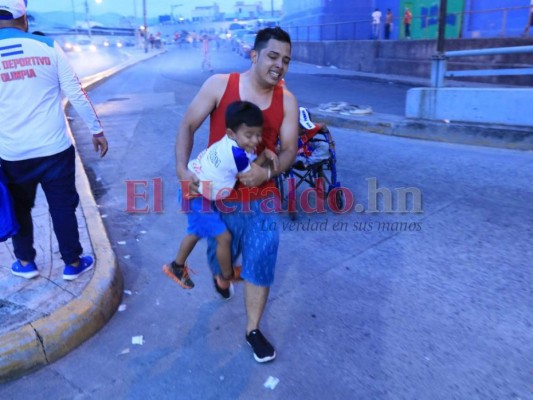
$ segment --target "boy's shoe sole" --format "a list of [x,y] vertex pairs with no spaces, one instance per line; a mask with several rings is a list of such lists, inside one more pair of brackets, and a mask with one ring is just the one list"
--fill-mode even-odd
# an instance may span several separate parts
[[36,277],[40,274],[34,261],[29,262],[24,267],[21,263],[20,260],[16,260],[12,265],[11,269],[11,273],[16,276],[21,277],[27,279],[31,279]]
[[243,279],[241,276],[242,266],[238,265],[240,266],[234,266],[233,268],[234,274],[232,280],[232,281],[237,283],[243,281]]
[[80,275],[93,269],[94,266],[92,257],[88,256],[82,256],[79,260],[79,265],[76,267],[72,265],[67,265],[64,267],[63,278],[64,280],[71,281],[77,279]]
[[217,292],[224,300],[228,300],[232,298],[234,294],[234,289],[233,285],[230,280],[230,283],[228,287],[229,288],[224,289],[219,286],[218,282],[217,277],[213,277],[213,280],[215,288]]
[[[194,283],[188,278],[192,285],[188,285],[175,275],[173,271],[171,266],[168,264],[164,264],[162,268],[163,273],[166,275],[176,283],[185,289],[190,289],[194,288]],[[188,277],[188,271],[187,273],[186,271],[187,275]]]

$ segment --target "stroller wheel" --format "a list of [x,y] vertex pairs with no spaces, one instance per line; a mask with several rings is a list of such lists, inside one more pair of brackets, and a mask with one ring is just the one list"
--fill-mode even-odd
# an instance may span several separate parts
[[344,209],[345,201],[345,199],[344,194],[342,190],[337,190],[335,193],[335,202],[336,206],[339,211]]
[[331,168],[327,165],[323,166],[322,165],[318,167],[317,174],[318,179],[314,182],[314,186],[317,192],[317,195],[323,197],[321,198],[327,199],[329,194],[333,187],[335,187],[335,183],[333,179],[332,172]]
[[283,173],[275,178],[275,183],[280,197],[281,207],[288,211],[289,216],[291,220],[295,220],[297,216],[296,193],[296,188],[292,185],[294,185],[294,178],[288,173]]

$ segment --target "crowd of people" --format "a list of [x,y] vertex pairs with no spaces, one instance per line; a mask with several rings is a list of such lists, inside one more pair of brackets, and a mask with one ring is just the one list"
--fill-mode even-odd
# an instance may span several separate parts
[[[374,39],[381,39],[381,32],[382,12],[377,8],[371,13],[372,37]],[[385,15],[383,34],[383,38],[386,40],[391,39],[391,35],[393,31],[394,23],[394,17],[392,12],[390,8],[388,8]],[[403,14],[402,22],[404,29],[404,38],[409,39],[411,38],[411,26],[413,18],[412,12],[406,7]]]

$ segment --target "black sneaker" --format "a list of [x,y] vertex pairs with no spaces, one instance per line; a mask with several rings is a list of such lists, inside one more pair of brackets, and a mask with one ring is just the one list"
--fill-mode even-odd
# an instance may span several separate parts
[[213,276],[214,285],[216,290],[221,296],[223,299],[228,300],[232,298],[234,294],[234,288],[232,283],[230,282],[229,287],[224,289],[219,286],[218,281],[218,276],[214,277]]
[[254,353],[254,357],[257,362],[262,363],[267,362],[272,360],[276,357],[276,353],[274,348],[262,334],[259,329],[255,329],[246,336],[246,340],[251,347]]

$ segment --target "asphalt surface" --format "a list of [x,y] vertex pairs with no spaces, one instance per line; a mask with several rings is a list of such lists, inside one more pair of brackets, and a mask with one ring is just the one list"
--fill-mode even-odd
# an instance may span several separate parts
[[[284,213],[278,219],[281,237],[277,274],[261,328],[278,349],[278,359],[267,365],[256,364],[244,339],[244,312],[240,285],[231,301],[222,303],[214,291],[205,261],[205,243],[191,255],[197,286],[190,292],[177,287],[160,272],[161,265],[171,259],[184,232],[185,218],[176,211],[173,146],[175,133],[185,109],[207,75],[199,70],[199,51],[175,50],[126,70],[90,92],[112,144],[108,158],[98,162],[80,122],[74,114],[72,126],[100,214],[124,278],[124,310],[113,317],[102,330],[66,356],[32,374],[0,386],[0,398],[70,398],[168,398],[383,399],[524,399],[531,398],[531,304],[532,174],[533,160],[529,152],[406,139],[341,128],[331,129],[336,140],[339,180],[366,210],[375,194],[372,185],[392,193],[393,209],[385,213],[382,201],[378,212],[300,213],[295,223]],[[344,71],[311,73],[312,66],[292,65],[286,83],[304,105],[313,106],[328,101],[348,101],[353,104],[368,104],[384,113],[396,114],[407,86],[339,77]],[[399,212],[398,188],[416,188],[421,195],[421,212]],[[127,186],[136,181],[147,190],[148,200],[137,199],[137,207],[150,206],[150,213],[128,212]],[[222,53],[212,55],[216,71],[243,70],[247,62]],[[208,131],[205,125],[198,131],[194,155],[204,146]],[[153,201],[160,181],[163,201],[161,211]],[[280,379],[274,390],[263,387],[270,376]],[[132,345],[132,336],[143,335],[144,345]],[[389,110],[382,98],[397,97]]]

